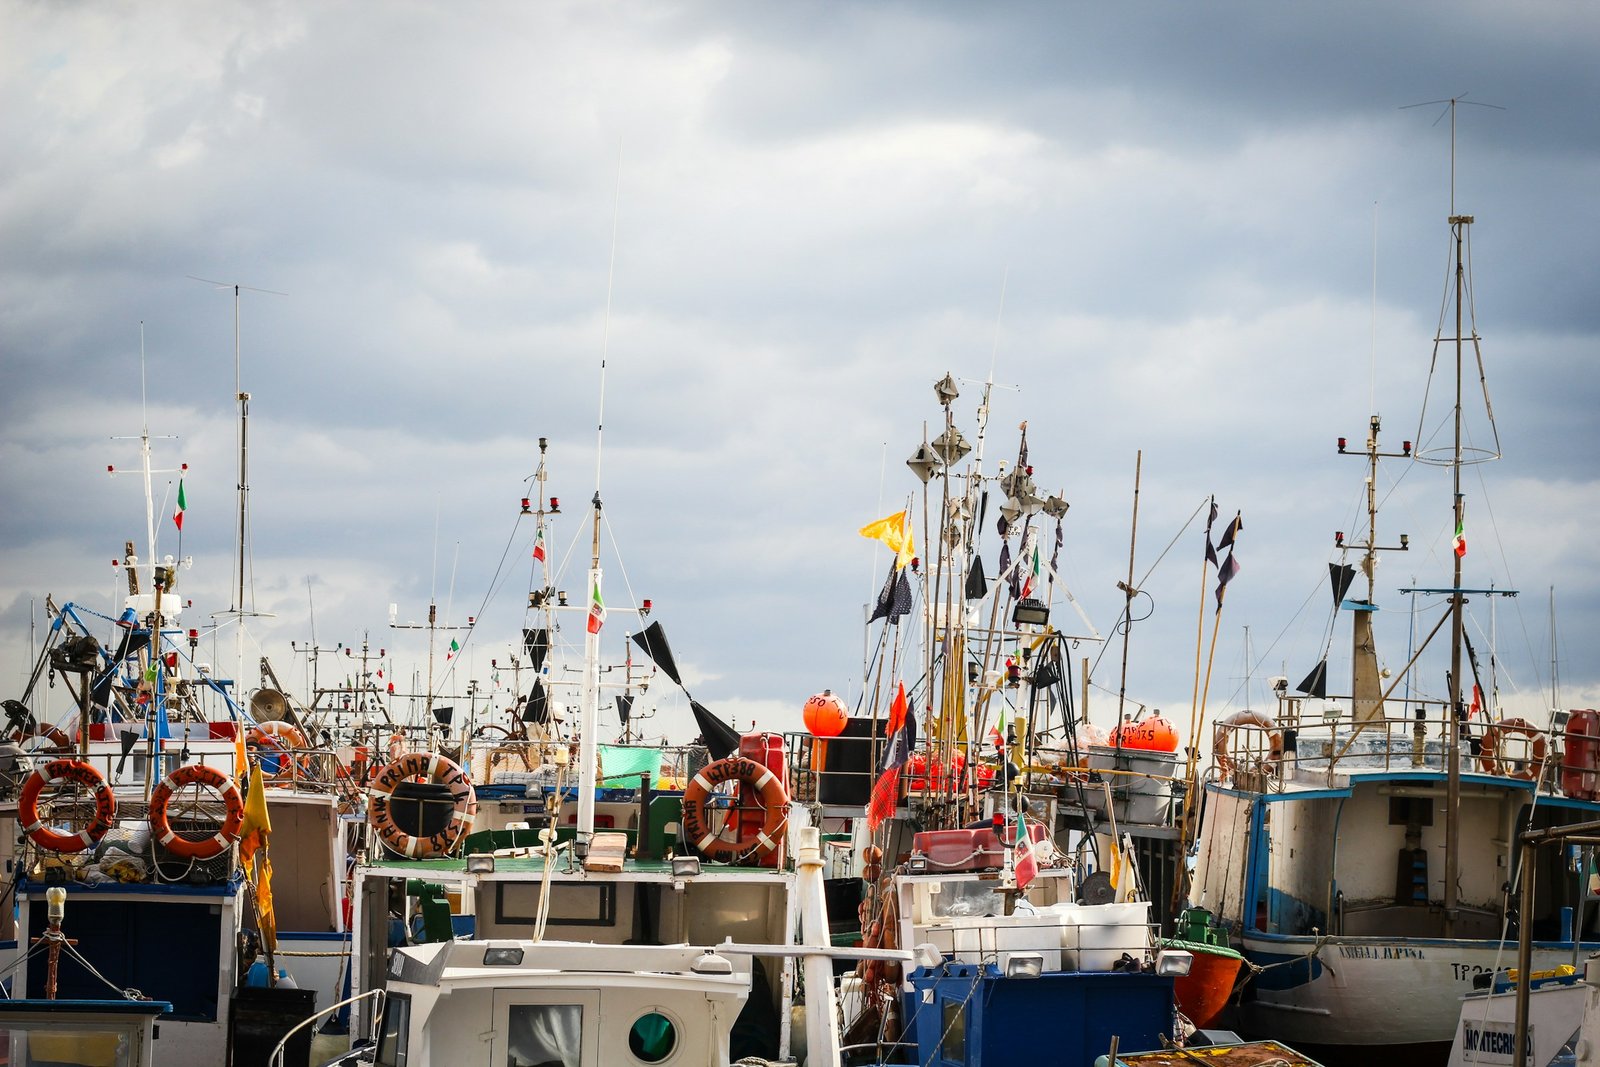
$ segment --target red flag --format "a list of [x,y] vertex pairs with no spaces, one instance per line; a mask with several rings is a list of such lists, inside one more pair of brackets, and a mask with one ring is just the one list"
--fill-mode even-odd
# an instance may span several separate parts
[[882,770],[872,787],[866,812],[869,832],[875,831],[882,822],[893,816],[898,800],[898,779],[900,767],[908,761],[915,731],[914,720],[909,718],[904,683],[900,682],[887,721],[888,735]]

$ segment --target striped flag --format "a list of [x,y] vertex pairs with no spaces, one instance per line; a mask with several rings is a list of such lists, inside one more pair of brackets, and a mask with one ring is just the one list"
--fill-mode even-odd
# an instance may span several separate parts
[[542,562],[546,561],[546,556],[544,538],[544,532],[542,528],[538,530],[532,552],[533,559]]
[[184,515],[186,510],[186,498],[183,479],[180,477],[180,483],[177,494],[176,509],[173,518],[174,523],[178,530],[182,531]]
[[605,620],[606,608],[601,594],[600,581],[600,574],[596,572],[593,580],[591,601],[588,615],[587,630],[588,634],[599,634]]

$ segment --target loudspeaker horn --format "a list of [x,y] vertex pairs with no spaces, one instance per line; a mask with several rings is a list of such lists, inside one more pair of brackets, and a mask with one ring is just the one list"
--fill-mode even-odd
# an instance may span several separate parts
[[266,688],[260,690],[251,697],[250,708],[252,716],[258,721],[271,721],[282,720],[288,717],[289,711],[288,699],[280,690]]

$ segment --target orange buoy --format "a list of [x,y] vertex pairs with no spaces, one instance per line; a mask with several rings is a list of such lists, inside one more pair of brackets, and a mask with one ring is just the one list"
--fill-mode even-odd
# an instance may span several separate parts
[[803,721],[808,731],[813,735],[820,738],[838,737],[844,730],[848,722],[848,710],[843,701],[826,688],[822,693],[810,697],[805,703],[803,709]]
[[1172,724],[1161,716],[1157,715],[1142,720],[1125,722],[1111,733],[1109,741],[1111,746],[1129,749],[1163,752],[1175,752],[1178,747],[1178,737]]

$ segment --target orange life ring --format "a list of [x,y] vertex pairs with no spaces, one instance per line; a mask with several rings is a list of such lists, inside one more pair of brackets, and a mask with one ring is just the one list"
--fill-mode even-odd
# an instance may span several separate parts
[[[224,853],[239,839],[244,813],[243,801],[235,781],[213,768],[198,764],[179,767],[164,778],[153,791],[149,803],[149,819],[152,835],[171,853],[179,857],[195,859],[211,859]],[[220,795],[226,809],[223,825],[212,837],[196,840],[181,838],[170,826],[168,809],[171,798],[179,789],[188,785],[209,787]]]
[[[286,783],[296,778],[296,761],[292,754],[293,750],[302,750],[310,747],[302,731],[287,722],[280,720],[270,720],[251,727],[247,735],[247,741],[263,748],[275,750],[276,769],[269,772],[258,760],[258,768],[264,776],[264,780],[271,783]],[[303,762],[299,770],[303,771],[307,768]]]
[[[471,781],[458,764],[444,756],[426,752],[410,752],[385,766],[369,782],[368,817],[380,840],[392,850],[409,858],[424,858],[448,854],[472,825],[477,811],[476,793]],[[409,836],[397,826],[390,810],[391,795],[401,783],[414,778],[423,778],[450,787],[455,806],[451,820],[444,829],[428,837]]]
[[[65,853],[80,852],[95,845],[114,825],[116,805],[113,788],[93,765],[78,759],[56,759],[34,770],[25,783],[19,796],[18,823],[24,833],[42,847]],[[44,787],[72,781],[94,790],[94,815],[87,829],[76,832],[44,825],[38,813],[38,800]]]
[[[782,840],[787,818],[788,794],[778,776],[768,768],[749,758],[732,756],[711,763],[695,775],[686,788],[682,803],[682,814],[685,837],[697,851],[709,858],[729,862],[752,851],[763,852],[775,849]],[[709,831],[706,807],[716,785],[736,780],[754,791],[764,812],[763,826],[750,836],[729,840]]]
[[49,743],[32,751],[39,754],[66,754],[72,751],[72,741],[60,728],[47,724],[40,724],[29,730],[18,729],[11,731],[10,739],[20,747],[24,747],[32,738],[43,738]]
[[[1544,763],[1548,750],[1548,743],[1544,735],[1532,723],[1520,718],[1508,718],[1489,724],[1481,741],[1479,762],[1485,773],[1533,781]],[[1500,756],[1498,752],[1503,736],[1513,733],[1529,738],[1531,753],[1529,760],[1519,761]]]
[[1229,748],[1229,740],[1235,728],[1246,725],[1254,726],[1267,731],[1269,744],[1269,759],[1274,763],[1281,763],[1284,753],[1282,734],[1273,718],[1264,713],[1246,709],[1237,712],[1217,722],[1213,750],[1214,761],[1220,777],[1227,778],[1236,766]]

